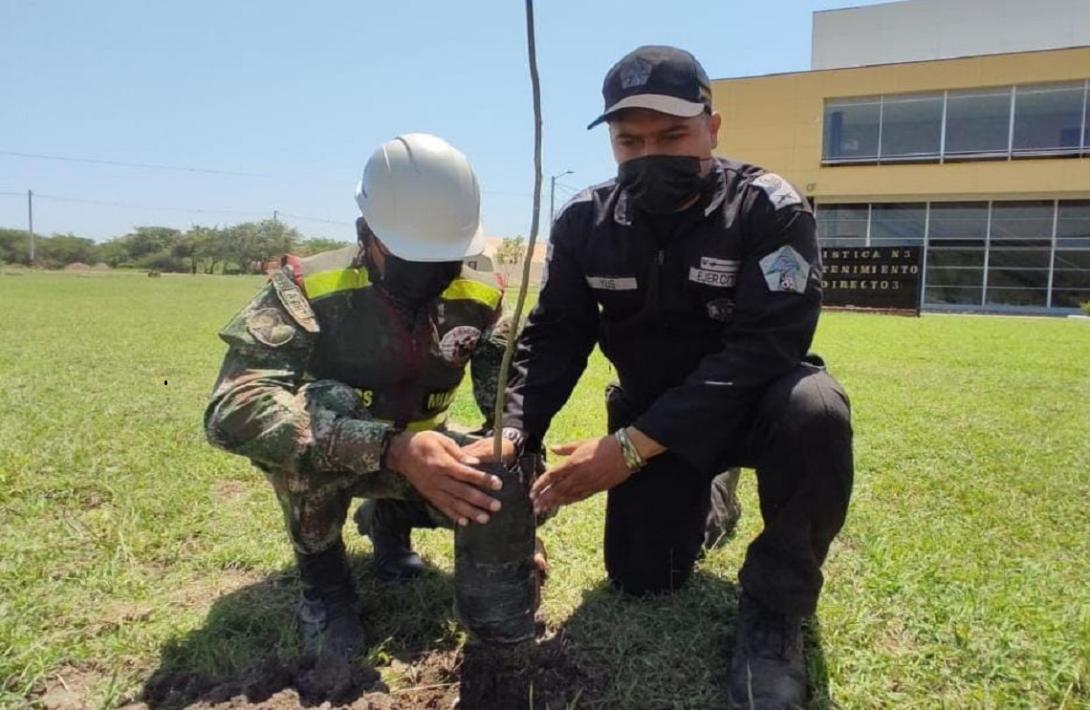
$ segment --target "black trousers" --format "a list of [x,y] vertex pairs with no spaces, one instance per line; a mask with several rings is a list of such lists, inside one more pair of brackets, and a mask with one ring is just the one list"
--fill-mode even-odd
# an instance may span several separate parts
[[[810,356],[798,367],[770,385],[738,431],[711,431],[707,433],[728,443],[725,455],[712,471],[697,470],[669,451],[653,459],[646,467],[608,492],[604,543],[605,567],[614,587],[636,595],[671,591],[681,586],[690,575],[702,545],[713,476],[735,465],[756,469],[763,530],[749,546],[739,577],[743,589],[767,606],[790,615],[812,615],[823,583],[821,568],[831,542],[845,521],[853,480],[852,436],[849,399],[841,386],[826,371],[819,357]],[[611,432],[633,422],[638,416],[618,386],[607,389],[608,426]]]

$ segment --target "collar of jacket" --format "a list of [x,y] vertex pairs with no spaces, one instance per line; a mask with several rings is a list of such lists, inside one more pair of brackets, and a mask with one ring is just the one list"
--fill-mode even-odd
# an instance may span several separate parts
[[[709,215],[722,205],[726,195],[726,174],[722,163],[718,158],[713,158],[712,170],[715,174],[714,188],[707,198],[702,195],[701,199],[707,200],[707,204],[704,210],[705,217]],[[617,195],[613,212],[615,222],[624,226],[631,226],[634,208],[631,204],[627,190],[622,189],[618,186],[616,191]]]

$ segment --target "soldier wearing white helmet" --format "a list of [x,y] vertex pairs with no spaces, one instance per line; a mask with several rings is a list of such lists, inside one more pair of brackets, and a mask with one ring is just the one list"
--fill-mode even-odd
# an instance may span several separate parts
[[408,133],[380,146],[369,159],[355,196],[363,215],[357,222],[359,244],[305,258],[287,256],[266,287],[219,334],[230,346],[204,418],[207,435],[212,444],[246,457],[265,473],[281,503],[300,571],[304,595],[298,616],[305,651],[344,661],[364,646],[363,630],[354,607],[356,597],[340,534],[352,497],[369,498],[356,515],[361,531],[373,538],[377,573],[387,579],[413,576],[423,568],[408,539],[412,526],[485,524],[500,504],[485,491],[498,489],[500,481],[474,468],[445,427],[448,408],[469,364],[478,405],[486,418],[492,410],[504,336],[500,323],[502,293],[493,276],[463,268],[462,260],[480,253],[483,243],[477,179],[466,157],[437,136]]

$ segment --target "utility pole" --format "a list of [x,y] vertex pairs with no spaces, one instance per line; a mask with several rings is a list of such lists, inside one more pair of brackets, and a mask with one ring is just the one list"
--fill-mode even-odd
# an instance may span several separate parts
[[33,265],[35,258],[35,247],[33,221],[33,195],[32,190],[28,189],[27,194],[28,218],[29,255],[29,264]]
[[278,210],[274,210],[273,213],[273,221],[274,223],[278,223],[278,216],[279,214]]
[[550,217],[549,221],[550,225],[550,232],[551,230],[551,225],[555,217],[555,188],[557,179],[574,173],[574,171],[568,170],[560,174],[550,177]]

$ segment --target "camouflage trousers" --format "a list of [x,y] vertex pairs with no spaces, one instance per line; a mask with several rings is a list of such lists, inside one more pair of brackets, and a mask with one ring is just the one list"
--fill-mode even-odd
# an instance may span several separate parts
[[[341,540],[341,534],[352,499],[358,498],[403,500],[419,504],[421,520],[431,520],[431,527],[454,527],[451,521],[424,501],[405,477],[394,471],[382,468],[369,472],[315,470],[293,471],[259,465],[272,486],[282,509],[288,534],[295,550],[302,554],[316,554],[329,549]],[[347,386],[331,386],[326,382],[317,383],[302,394],[309,407],[320,407],[323,412],[366,419],[372,417]],[[438,430],[463,446],[477,437],[443,428]]]

